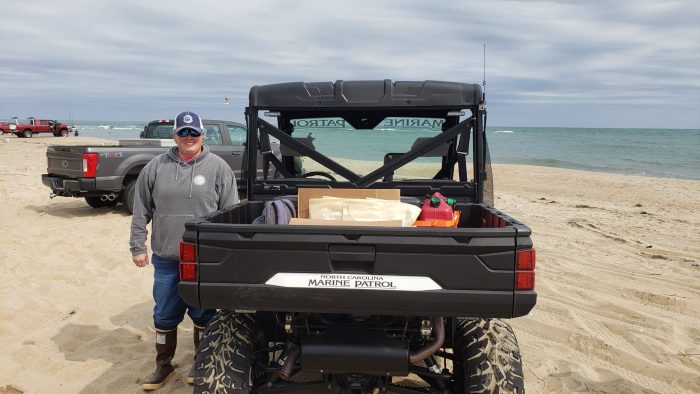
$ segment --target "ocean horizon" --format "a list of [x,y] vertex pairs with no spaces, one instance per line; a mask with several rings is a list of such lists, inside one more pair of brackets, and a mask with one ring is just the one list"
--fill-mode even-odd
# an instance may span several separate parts
[[[522,164],[631,175],[700,180],[700,129],[607,128],[539,127],[521,127],[487,126],[487,136],[492,164]],[[338,129],[321,128],[313,130],[315,135],[325,137],[315,139],[316,148],[329,156],[361,160],[379,160],[378,153],[392,150],[385,144],[379,143],[372,149],[358,149],[347,143],[347,134],[339,133]],[[81,136],[109,139],[121,139],[138,138],[147,121],[73,121]],[[416,136],[434,136],[434,131],[418,128],[414,130],[399,130],[387,129],[387,144],[410,147]]]

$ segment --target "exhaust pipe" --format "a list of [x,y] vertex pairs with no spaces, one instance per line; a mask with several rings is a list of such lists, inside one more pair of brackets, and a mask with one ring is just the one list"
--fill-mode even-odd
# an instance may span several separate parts
[[103,202],[116,200],[118,196],[113,192],[109,193],[108,193],[100,195],[100,200]]
[[288,380],[293,375],[293,371],[296,361],[300,354],[300,348],[296,345],[291,342],[288,347],[288,351],[286,353],[286,358],[283,358],[283,363],[281,368],[279,372],[279,377],[284,380]]
[[433,317],[433,325],[434,333],[433,340],[424,347],[410,353],[409,358],[409,362],[413,364],[421,361],[436,353],[444,344],[445,334],[443,319],[442,317]]

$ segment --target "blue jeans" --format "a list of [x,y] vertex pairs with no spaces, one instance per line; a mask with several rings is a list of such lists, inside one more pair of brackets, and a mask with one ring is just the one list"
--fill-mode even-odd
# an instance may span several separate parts
[[204,327],[214,315],[217,310],[190,307],[186,305],[179,295],[177,286],[179,281],[179,262],[175,260],[166,259],[153,254],[151,259],[154,267],[154,276],[153,295],[155,302],[154,313],[153,315],[155,328],[161,330],[167,331],[175,329],[183,320],[186,311],[196,326]]

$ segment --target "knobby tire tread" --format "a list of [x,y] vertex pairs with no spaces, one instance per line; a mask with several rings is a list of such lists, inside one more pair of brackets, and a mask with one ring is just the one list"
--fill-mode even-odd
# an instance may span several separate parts
[[455,338],[455,353],[454,371],[456,387],[455,392],[474,393],[524,393],[524,384],[521,355],[514,332],[508,324],[500,320],[494,319],[465,319],[458,322]]
[[255,321],[247,314],[237,314],[229,310],[221,310],[215,315],[207,326],[202,338],[195,363],[194,386],[194,394],[206,394],[231,393],[246,394],[251,392],[251,371],[255,347],[254,339],[255,329]]

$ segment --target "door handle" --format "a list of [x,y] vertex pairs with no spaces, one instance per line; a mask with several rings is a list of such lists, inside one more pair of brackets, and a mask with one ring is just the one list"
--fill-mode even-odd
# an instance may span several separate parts
[[241,155],[241,153],[236,151],[232,151],[231,154],[237,156]]

